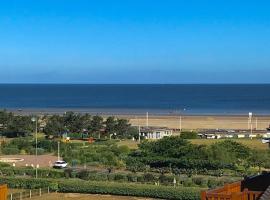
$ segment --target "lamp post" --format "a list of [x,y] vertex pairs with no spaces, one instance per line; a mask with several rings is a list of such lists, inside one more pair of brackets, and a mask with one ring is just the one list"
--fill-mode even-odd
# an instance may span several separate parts
[[37,118],[36,117],[32,117],[31,120],[33,122],[35,122],[35,147],[36,145],[35,152],[35,158],[36,164],[35,168],[36,174],[36,179],[38,175],[37,172],[38,165],[37,162]]

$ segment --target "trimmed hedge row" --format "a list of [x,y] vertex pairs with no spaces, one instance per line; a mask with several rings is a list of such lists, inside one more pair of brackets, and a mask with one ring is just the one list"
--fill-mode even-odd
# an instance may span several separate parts
[[17,188],[30,189],[43,188],[48,187],[52,190],[58,190],[58,184],[56,180],[44,179],[27,178],[9,177],[0,177],[0,185],[3,184],[7,184],[9,188]]
[[[23,176],[25,175],[30,176],[35,176],[36,170],[31,167],[23,167],[18,168],[14,167],[0,167],[0,173],[1,175],[12,176],[16,175]],[[60,178],[65,177],[65,174],[63,170],[49,169],[40,168],[39,170],[38,168],[38,177],[47,178]]]
[[119,195],[130,196],[136,196],[167,199],[184,200],[200,200],[200,188],[193,188],[177,187],[177,188],[165,186],[146,185],[142,184],[129,184],[123,183],[101,182],[91,182],[79,180],[69,180],[65,181],[61,181],[58,186],[60,192],[84,193],[91,193]]
[[44,179],[22,178],[14,178],[0,177],[0,184],[8,184],[9,187],[14,188],[23,188],[27,189],[31,188],[41,188],[48,187],[52,190],[56,190],[60,192],[84,193],[95,194],[110,194],[114,195],[135,196],[146,197],[167,199],[176,200],[200,200],[200,188],[171,187],[165,186],[159,186],[139,184],[116,183],[108,182],[92,182],[75,179],[71,180],[58,180]]
[[[158,174],[150,173],[139,174],[129,173],[112,173],[100,172],[96,171],[82,170],[78,171],[70,169],[63,170],[49,169],[38,169],[38,177],[41,178],[78,178],[87,181],[102,181],[119,182],[124,183],[122,182],[137,183],[149,183],[151,184],[158,183],[162,185],[172,186],[175,177],[178,186],[180,184],[184,186],[191,187],[197,187],[195,186],[213,188],[219,186],[223,186],[224,184],[238,180],[238,179],[234,178],[222,177],[218,178],[210,177],[196,176],[190,177],[171,175]],[[35,177],[35,169],[28,167],[19,168],[9,167],[0,168],[0,174],[7,176],[26,176]]]

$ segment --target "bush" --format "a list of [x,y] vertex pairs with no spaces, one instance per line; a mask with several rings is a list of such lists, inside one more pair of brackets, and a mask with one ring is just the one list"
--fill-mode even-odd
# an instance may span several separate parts
[[194,139],[198,138],[198,136],[197,132],[196,132],[190,131],[192,132],[182,132],[181,131],[180,138],[185,139]]
[[0,168],[5,167],[10,167],[10,164],[4,162],[0,162]]
[[43,188],[48,187],[52,190],[56,190],[60,192],[78,193],[99,194],[110,194],[114,195],[135,196],[156,198],[176,200],[200,200],[200,188],[191,188],[177,187],[177,188],[165,186],[160,186],[137,184],[118,183],[100,182],[92,182],[80,180],[61,180],[59,181],[47,179],[20,178],[6,178],[0,177],[0,184],[8,184],[8,188],[17,188],[26,189]]
[[156,178],[153,174],[149,173],[145,173],[143,176],[145,182],[153,182],[157,179]]
[[199,186],[203,187],[207,187],[208,180],[206,178],[200,177],[193,177],[192,180],[193,183]]
[[44,179],[23,178],[21,178],[15,177],[17,178],[9,177],[0,177],[0,184],[7,184],[9,188],[17,188],[28,189],[43,188],[48,187],[52,190],[58,190],[58,184],[56,181]]
[[58,186],[59,188],[59,192],[83,193],[104,194],[120,195],[129,196],[136,196],[167,199],[180,200],[200,200],[200,188],[189,188],[179,187],[177,188],[165,186],[158,186],[150,185],[134,184],[120,183],[98,182],[89,182],[77,180],[69,180],[65,181],[60,181]]
[[118,174],[114,174],[114,180],[117,181],[127,181],[127,177],[126,174],[116,173]]
[[13,155],[21,153],[19,152],[21,151],[17,148],[13,147],[6,147],[2,149],[2,153],[8,155]]
[[[3,175],[10,176],[17,175],[22,176],[27,175],[25,176],[30,176],[34,177],[36,172],[34,168],[30,167],[24,167],[20,168],[12,167],[8,166],[10,167],[2,167],[1,166],[0,171]],[[38,174],[38,177],[47,178],[61,178],[65,176],[65,174],[62,170],[50,169],[39,169],[37,170]]]
[[138,180],[137,176],[135,175],[137,174],[133,174],[129,173],[131,174],[127,174],[127,178],[128,182],[137,182]]

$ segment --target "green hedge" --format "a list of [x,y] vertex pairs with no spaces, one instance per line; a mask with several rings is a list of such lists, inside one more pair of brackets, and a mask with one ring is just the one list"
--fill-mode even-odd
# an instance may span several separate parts
[[146,197],[157,198],[177,200],[200,200],[200,188],[192,188],[176,187],[160,186],[141,184],[133,184],[109,182],[93,182],[78,180],[68,180],[64,181],[60,181],[58,187],[60,192],[85,193],[100,194],[125,195],[123,196],[135,196]]
[[107,194],[118,195],[131,196],[146,197],[167,199],[176,200],[200,200],[200,188],[171,187],[165,186],[160,186],[141,184],[116,183],[114,182],[105,182],[85,181],[76,179],[70,180],[62,180],[40,179],[28,178],[0,177],[0,184],[8,184],[8,187],[13,188],[23,188],[25,189],[42,188],[48,187],[52,190],[57,190],[60,192],[83,193],[94,194]]
[[[27,175],[25,176],[30,176],[34,177],[36,172],[34,168],[30,167],[22,167],[18,168],[14,167],[0,167],[0,172],[2,175],[11,176],[22,176]],[[45,178],[60,178],[65,177],[65,175],[64,171],[60,170],[52,169],[47,169],[41,168],[37,170],[38,172],[38,177]]]
[[7,184],[9,188],[19,188],[28,189],[43,188],[48,187],[52,190],[58,190],[58,184],[56,180],[42,179],[29,178],[7,177],[0,177],[0,184]]

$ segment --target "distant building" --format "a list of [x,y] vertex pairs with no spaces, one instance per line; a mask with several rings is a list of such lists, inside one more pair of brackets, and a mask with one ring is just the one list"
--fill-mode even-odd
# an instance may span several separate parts
[[141,127],[140,131],[140,135],[145,137],[147,139],[162,139],[164,137],[172,136],[173,130],[166,127]]

